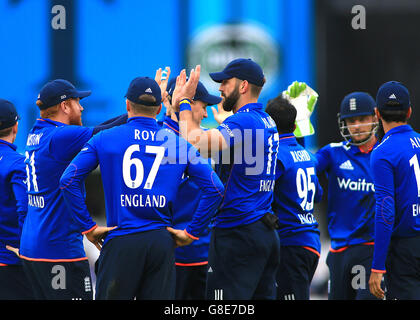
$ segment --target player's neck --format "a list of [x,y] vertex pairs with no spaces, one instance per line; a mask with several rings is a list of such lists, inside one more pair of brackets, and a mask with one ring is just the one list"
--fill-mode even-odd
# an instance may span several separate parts
[[2,140],[12,144],[14,143],[16,136],[17,135],[11,134],[10,135],[3,137],[0,138],[0,140]]
[[365,143],[364,144],[359,146],[359,148],[362,152],[367,153],[369,153],[370,152],[377,141],[377,140],[376,136],[372,134],[371,138]]
[[57,115],[52,116],[45,119],[48,119],[52,121],[63,123],[69,125],[70,123],[69,118],[66,116],[61,114],[57,114]]
[[232,108],[233,113],[235,113],[241,109],[244,106],[251,103],[257,103],[258,101],[258,97],[255,98],[253,97],[242,96],[235,105],[233,109]]
[[139,113],[134,113],[130,111],[127,112],[128,115],[128,119],[135,117],[142,117],[156,119],[156,114],[152,115],[151,114]]
[[385,134],[390,130],[394,128],[402,125],[406,125],[408,123],[404,122],[388,122],[382,121],[382,123]]

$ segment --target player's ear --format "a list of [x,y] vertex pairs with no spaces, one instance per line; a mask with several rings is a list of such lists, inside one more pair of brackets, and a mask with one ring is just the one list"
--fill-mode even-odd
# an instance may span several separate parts
[[162,104],[160,104],[158,109],[156,115],[159,115],[162,109]]
[[68,102],[70,100],[65,100],[60,103],[60,107],[59,108],[66,114],[70,113],[69,112],[69,107],[70,109]]
[[239,90],[241,94],[246,93],[250,87],[249,84],[250,83],[246,80],[245,80],[241,81],[241,82],[239,86]]
[[376,116],[379,121],[381,118],[378,110],[375,106],[374,111]]
[[16,122],[15,125],[14,124],[12,131],[13,129],[13,134],[17,134],[18,130],[18,122]]
[[410,106],[407,112],[407,120],[410,119],[412,113],[412,109],[411,106]]
[[127,112],[130,112],[131,111],[131,107],[129,102],[127,98],[126,100],[126,108]]

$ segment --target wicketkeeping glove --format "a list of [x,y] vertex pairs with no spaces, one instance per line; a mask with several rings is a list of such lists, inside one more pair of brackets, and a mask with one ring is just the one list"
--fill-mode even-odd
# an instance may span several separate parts
[[287,99],[295,107],[297,111],[296,120],[296,128],[294,132],[295,136],[298,138],[311,135],[315,132],[312,124],[310,121],[310,117],[315,107],[315,105],[318,99],[318,93],[316,92],[305,83],[301,82],[294,81],[286,90],[282,92],[282,96]]

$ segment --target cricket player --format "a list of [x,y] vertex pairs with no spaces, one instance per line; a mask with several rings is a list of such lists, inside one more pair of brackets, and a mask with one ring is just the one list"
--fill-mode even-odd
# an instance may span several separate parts
[[0,300],[20,300],[33,299],[32,291],[23,269],[21,261],[8,247],[18,248],[23,224],[27,212],[26,175],[24,160],[24,156],[17,152],[17,146],[13,144],[16,138],[18,131],[18,123],[19,117],[15,107],[11,102],[4,99],[0,99],[0,214],[0,284]]
[[278,96],[267,103],[266,111],[275,121],[279,135],[279,143],[276,167],[276,180],[274,190],[274,199],[272,205],[273,210],[279,219],[279,234],[281,247],[280,252],[280,266],[277,273],[277,300],[310,300],[310,285],[318,264],[321,250],[320,235],[317,222],[313,214],[314,208],[314,202],[320,202],[322,195],[322,190],[316,174],[316,158],[298,143],[294,133],[296,126],[295,122],[297,112],[295,107],[285,98]]
[[[208,253],[210,238],[210,228],[206,228],[199,240],[194,241],[189,245],[176,248],[175,253],[176,275],[176,289],[175,298],[178,300],[204,300],[206,296],[207,268],[208,264]],[[191,220],[194,213],[197,209],[201,196],[201,192],[199,188],[188,176],[184,176],[181,183],[173,208],[173,227],[177,229],[184,229]],[[191,104],[194,122],[200,126],[203,119],[207,117],[207,107],[220,103],[223,98],[209,94],[203,83],[199,82],[197,88],[194,98]],[[173,113],[170,116],[166,116],[163,121],[163,127],[172,130],[175,134],[179,135],[180,128],[177,115]],[[169,81],[170,86],[167,91],[171,95],[175,87],[175,81]]]
[[[369,282],[370,292],[380,299],[420,300],[420,168],[419,164],[420,154],[420,134],[414,131],[407,123],[412,113],[409,91],[401,82],[391,81],[382,85],[377,92],[375,113],[382,123],[385,134],[381,142],[372,152],[371,165],[376,193],[375,240],[372,270]],[[386,295],[380,284],[385,273],[385,279]]]
[[[130,83],[126,96],[128,120],[126,124],[99,133],[90,140],[70,164],[63,174],[60,185],[67,202],[72,204],[71,209],[74,217],[92,224],[83,196],[83,181],[90,172],[100,165],[107,211],[107,223],[109,227],[118,227],[109,232],[103,244],[97,265],[96,299],[174,299],[175,277],[174,242],[178,245],[187,245],[201,236],[220,202],[224,189],[222,183],[208,163],[198,155],[197,150],[171,130],[158,126],[156,116],[161,110],[161,90],[156,81],[146,77],[137,77]],[[202,195],[197,208],[189,224],[183,229],[173,229],[171,209],[176,201],[178,188],[184,174],[201,189]],[[101,245],[100,241],[94,243]]]
[[92,128],[83,127],[81,119],[83,109],[79,100],[91,95],[91,91],[81,91],[75,88],[73,84],[63,79],[57,79],[47,83],[42,87],[36,103],[40,110],[40,115],[28,135],[25,152],[25,162],[27,178],[26,182],[28,198],[28,212],[23,227],[19,253],[37,299],[93,299],[93,293],[89,266],[83,245],[83,235],[89,238],[99,236],[106,232],[108,228],[98,226],[92,221],[83,221],[75,219],[66,205],[59,186],[59,181],[63,172],[73,158],[93,135],[101,130],[126,122],[126,114],[105,125]]
[[263,109],[263,105],[257,101],[265,81],[261,67],[250,59],[239,58],[232,61],[221,72],[211,73],[210,77],[215,81],[220,83],[219,91],[224,99],[223,108],[234,113],[215,129],[203,130],[192,121],[191,103],[198,81],[201,67],[197,66],[191,72],[187,83],[186,74],[183,70],[178,78],[173,96],[173,107],[180,112],[181,134],[200,150],[201,155],[214,157],[216,164],[216,171],[225,185],[222,203],[218,209],[211,235],[209,254],[209,264],[207,294],[208,299],[276,299],[275,278],[279,262],[279,253],[280,247],[278,235],[275,229],[277,219],[271,208],[273,194],[278,143],[278,133],[274,121]]
[[374,187],[372,173],[370,166],[371,150],[377,142],[375,134],[377,126],[377,120],[374,113],[375,101],[367,92],[352,92],[344,97],[341,103],[338,119],[340,132],[345,141],[337,143],[332,143],[320,149],[316,154],[318,162],[316,169],[319,173],[325,172],[328,182],[328,204],[327,213],[328,229],[331,240],[331,247],[327,257],[327,263],[330,272],[329,291],[329,300],[376,299],[368,290],[368,282],[373,254],[374,234]]

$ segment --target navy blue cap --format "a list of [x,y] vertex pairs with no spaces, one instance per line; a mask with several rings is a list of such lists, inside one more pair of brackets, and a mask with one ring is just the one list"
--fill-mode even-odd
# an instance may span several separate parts
[[365,92],[354,92],[345,96],[341,103],[340,110],[340,119],[344,119],[346,118],[359,116],[370,115],[374,114],[374,109],[376,104],[375,101],[371,95]]
[[209,74],[212,79],[216,82],[221,82],[228,79],[233,78],[237,78],[241,80],[246,80],[250,83],[261,87],[265,84],[263,69],[256,63],[250,59],[239,58],[232,61],[225,67],[223,71]]
[[196,100],[204,102],[208,105],[215,105],[221,102],[222,98],[221,97],[209,94],[209,93],[205,87],[202,82],[198,81],[197,87],[195,95],[193,99],[194,100]]
[[[218,104],[222,101],[221,97],[209,94],[208,90],[207,90],[204,85],[200,80],[197,85],[197,87],[195,95],[193,99],[194,100],[205,102],[209,106]],[[172,96],[172,94],[176,85],[176,81],[171,82],[171,79],[169,83],[168,81],[168,94]]]
[[383,84],[378,90],[376,100],[377,108],[380,110],[407,110],[410,106],[410,97],[408,89],[401,83],[396,81],[390,81]]
[[12,127],[20,119],[14,105],[9,101],[4,99],[0,99],[0,130]]
[[[161,104],[162,100],[161,94],[161,90],[158,84],[154,79],[147,77],[137,77],[131,81],[125,96],[131,102],[143,105],[150,106],[157,106]],[[156,102],[144,101],[139,98],[143,95],[149,95],[153,96],[156,100]]]
[[43,86],[39,94],[38,99],[43,103],[39,108],[42,110],[56,105],[60,103],[65,100],[73,98],[79,98],[81,99],[90,95],[92,91],[81,91],[77,90],[73,84],[66,80],[62,79],[57,79],[49,82]]
[[176,78],[173,78],[169,79],[169,80],[167,84],[167,91],[169,96],[172,96],[174,90],[176,85]]

